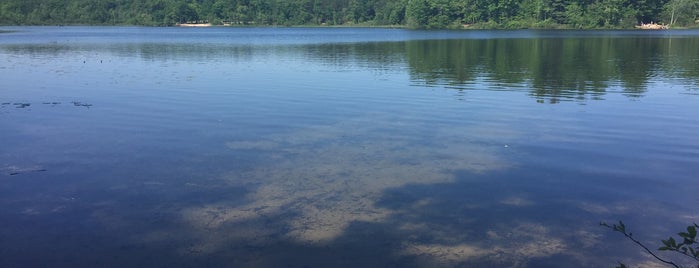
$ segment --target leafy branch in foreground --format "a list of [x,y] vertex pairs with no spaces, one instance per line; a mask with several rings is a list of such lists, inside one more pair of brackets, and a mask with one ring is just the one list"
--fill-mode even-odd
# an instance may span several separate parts
[[[672,236],[666,240],[660,240],[664,244],[657,250],[664,251],[671,251],[676,252],[689,258],[698,263],[699,263],[699,242],[697,239],[697,229],[699,226],[695,223],[687,227],[687,232],[681,232],[677,234],[681,237],[681,242],[678,243]],[[622,234],[627,238],[642,248],[657,260],[667,265],[672,266],[677,268],[681,268],[682,266],[672,261],[662,258],[657,255],[642,243],[634,238],[631,232],[627,231],[626,227],[622,221],[617,224],[608,224],[604,222],[599,223],[602,226],[611,229]],[[619,266],[616,268],[625,268],[629,267],[619,261]],[[689,266],[699,268],[699,264],[696,266]]]

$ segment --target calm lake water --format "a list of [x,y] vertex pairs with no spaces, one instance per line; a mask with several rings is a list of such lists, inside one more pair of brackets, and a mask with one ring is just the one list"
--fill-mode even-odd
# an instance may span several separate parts
[[235,28],[1,27],[0,42],[0,267],[613,267],[618,260],[639,267],[653,262],[623,236],[600,227],[598,222],[623,220],[638,239],[653,247],[699,218],[699,31],[416,31],[385,29],[317,28]]

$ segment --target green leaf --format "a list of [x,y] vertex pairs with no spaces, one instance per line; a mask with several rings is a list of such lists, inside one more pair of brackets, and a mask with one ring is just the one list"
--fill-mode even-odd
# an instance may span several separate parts
[[672,248],[676,248],[678,247],[675,240],[673,239],[675,238],[670,237],[668,240],[670,244],[670,245]]
[[671,243],[670,245],[669,239],[667,240],[661,240],[661,241],[666,247],[670,248],[671,247]]
[[693,241],[687,238],[684,238],[684,241],[677,246],[683,246],[690,245],[694,243]]
[[687,228],[688,234],[689,234],[691,238],[695,238],[697,234],[697,231],[695,226],[688,226]]
[[679,236],[683,238],[689,238],[690,236],[690,234],[689,233],[681,232],[677,234],[679,235]]
[[623,263],[622,262],[618,262],[619,265],[614,268],[628,268],[628,266],[627,266]]
[[657,249],[661,251],[666,251],[672,249],[666,246],[664,246]]

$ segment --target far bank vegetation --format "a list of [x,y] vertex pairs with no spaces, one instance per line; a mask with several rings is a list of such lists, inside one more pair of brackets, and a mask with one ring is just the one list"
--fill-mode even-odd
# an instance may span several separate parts
[[699,1],[695,0],[495,0],[488,1],[479,0],[2,0],[0,4],[0,25],[127,25],[170,26],[178,24],[243,25],[262,25],[283,26],[300,25],[391,26],[415,28],[503,28],[507,29],[530,28],[616,29],[655,24],[672,27],[697,27],[699,19]]

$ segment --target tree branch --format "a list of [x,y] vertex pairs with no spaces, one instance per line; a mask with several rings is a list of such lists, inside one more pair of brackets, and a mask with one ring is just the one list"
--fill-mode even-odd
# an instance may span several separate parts
[[652,256],[659,261],[669,265],[675,266],[673,267],[677,268],[683,268],[671,261],[667,261],[667,260],[661,258],[655,254],[647,247],[639,241],[633,238],[631,233],[627,233],[625,229],[625,224],[624,226],[623,222],[619,221],[619,225],[615,224],[611,226],[606,223],[602,222],[601,221],[600,225],[611,229],[614,231],[622,233],[623,235],[641,247],[648,253]]

